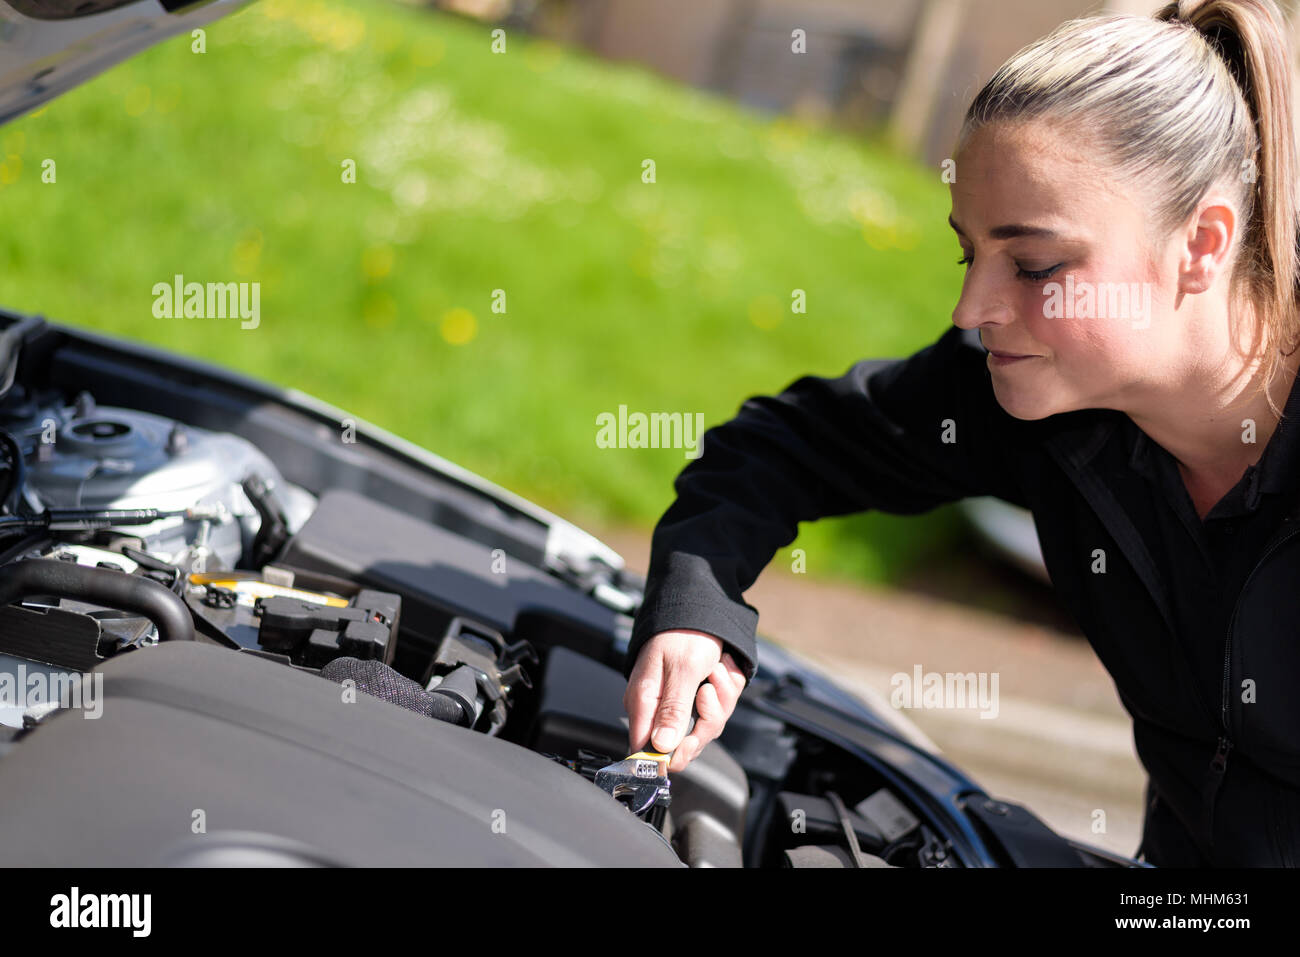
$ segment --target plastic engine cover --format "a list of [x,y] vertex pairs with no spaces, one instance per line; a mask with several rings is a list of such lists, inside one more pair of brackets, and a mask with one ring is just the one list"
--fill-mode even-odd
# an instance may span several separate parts
[[[355,866],[683,866],[660,836],[574,772],[520,746],[421,716],[363,694],[348,702],[336,683],[241,652],[179,641],[129,653],[104,664],[101,715],[88,721],[76,709],[54,713],[0,760],[0,788],[7,794],[7,813],[0,822],[0,845],[10,866],[132,866],[200,862],[214,855],[224,863],[257,863],[272,859]],[[99,815],[87,812],[86,782],[93,782],[94,806],[131,809],[107,826]],[[208,833],[196,835],[191,828],[200,811]]]

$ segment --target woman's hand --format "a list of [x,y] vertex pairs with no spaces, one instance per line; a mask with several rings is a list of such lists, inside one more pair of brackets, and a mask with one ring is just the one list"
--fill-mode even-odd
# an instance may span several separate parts
[[[701,631],[675,630],[658,633],[641,647],[622,702],[629,717],[629,753],[649,749],[672,754],[668,772],[682,771],[707,744],[718,736],[732,713],[747,680],[729,653],[724,653],[722,640]],[[686,734],[693,707],[698,716],[693,732]]]

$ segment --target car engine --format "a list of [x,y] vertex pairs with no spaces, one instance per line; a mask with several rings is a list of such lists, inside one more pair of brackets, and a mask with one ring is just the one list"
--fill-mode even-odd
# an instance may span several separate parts
[[[464,615],[448,619],[422,654],[414,679],[392,668],[401,642],[403,595],[362,585],[343,569],[296,564],[289,546],[321,505],[318,496],[286,480],[271,459],[244,437],[190,425],[160,414],[100,403],[86,390],[65,403],[56,395],[32,396],[16,385],[0,407],[0,442],[5,464],[0,536],[0,673],[90,671],[122,656],[158,654],[149,649],[194,643],[240,652],[325,678],[431,719],[493,737],[501,735],[520,692],[529,696],[541,662],[535,646],[526,640],[507,641],[493,625]],[[588,790],[600,763],[613,761],[584,747],[600,736],[573,732],[552,714],[534,718],[528,746],[571,774],[572,787]],[[0,701],[0,721],[15,741],[39,728],[59,702]],[[638,832],[652,828],[663,845],[666,803],[643,820],[626,815]],[[558,650],[550,669],[556,675],[575,663]],[[346,520],[347,505],[326,515]],[[623,743],[606,741],[614,753]]]

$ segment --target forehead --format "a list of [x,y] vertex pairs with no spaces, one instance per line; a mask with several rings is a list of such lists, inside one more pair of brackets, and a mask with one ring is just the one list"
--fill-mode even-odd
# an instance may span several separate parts
[[1018,222],[1055,220],[1060,224],[1100,229],[1107,220],[1137,212],[1128,194],[1116,184],[1109,170],[1089,156],[1098,146],[1096,139],[1059,123],[1037,120],[1012,123],[994,122],[974,132],[956,157],[956,182],[950,184],[955,217],[969,234],[968,218],[982,230],[994,224],[988,218]]

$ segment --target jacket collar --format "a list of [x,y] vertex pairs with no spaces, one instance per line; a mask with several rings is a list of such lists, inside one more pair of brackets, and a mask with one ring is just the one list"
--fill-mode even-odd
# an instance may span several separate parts
[[1176,622],[1166,584],[1142,537],[1112,489],[1112,481],[1089,466],[1097,455],[1128,417],[1113,410],[1082,410],[1051,417],[1040,424],[1055,420],[1055,428],[1042,437],[1042,445],[1075,485],[1129,560],[1155,602],[1170,632],[1176,633]]
[[1038,439],[1046,444],[1058,460],[1068,464],[1075,469],[1082,470],[1088,467],[1128,417],[1120,412],[1104,409],[1091,409],[1058,414],[1030,425],[1039,430]]

